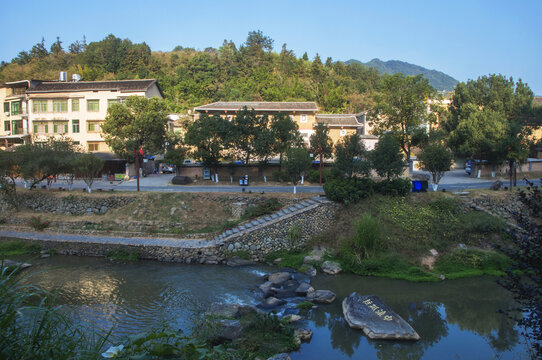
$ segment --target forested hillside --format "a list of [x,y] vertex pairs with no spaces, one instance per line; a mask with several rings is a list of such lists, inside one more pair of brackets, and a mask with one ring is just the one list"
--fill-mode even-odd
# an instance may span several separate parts
[[424,67],[397,60],[383,61],[377,58],[365,63],[363,63],[353,59],[346,61],[347,64],[358,63],[377,69],[382,74],[386,73],[389,74],[401,73],[406,76],[415,76],[421,74],[427,79],[428,79],[431,86],[440,91],[452,91],[459,81],[444,73],[436,70],[430,70]]
[[202,51],[178,46],[170,52],[153,52],[146,43],[133,43],[128,39],[122,39],[109,35],[101,41],[88,43],[84,39],[66,46],[59,38],[48,48],[43,39],[27,51],[22,51],[9,63],[2,63],[0,70],[0,81],[11,81],[30,78],[48,80],[58,79],[58,71],[68,71],[69,79],[74,72],[82,75],[82,80],[95,80],[157,78],[166,96],[170,111],[180,112],[202,104],[217,101],[316,101],[321,111],[332,112],[356,112],[366,110],[374,104],[373,96],[378,92],[381,76],[376,69],[357,63],[334,62],[330,57],[323,62],[318,55],[310,61],[305,53],[299,58],[284,44],[280,52],[273,52],[273,40],[258,31],[249,32],[246,42],[239,45],[225,40],[219,48],[207,48]]

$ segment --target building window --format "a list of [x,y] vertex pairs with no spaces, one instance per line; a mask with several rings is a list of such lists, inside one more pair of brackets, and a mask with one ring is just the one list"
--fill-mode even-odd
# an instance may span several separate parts
[[302,114],[301,116],[300,114],[300,123],[307,123],[307,116],[306,114]]
[[98,122],[88,122],[88,132],[100,132],[101,130],[100,123]]
[[79,121],[74,119],[73,121],[72,119],[72,132],[74,133],[78,133],[80,132]]
[[347,134],[347,133],[346,129],[341,129],[340,132],[340,136],[346,136]]
[[87,100],[87,111],[92,112],[98,112],[99,110],[99,100]]
[[88,151],[91,152],[95,152],[99,151],[99,143],[97,142],[92,142],[94,143],[88,142]]
[[79,99],[72,99],[72,111],[74,112],[78,112],[79,110]]
[[47,112],[47,100],[33,100],[33,110],[31,110],[35,113],[42,113]]
[[8,120],[9,121],[4,121],[4,131],[10,131],[11,129],[10,125],[10,121]]
[[63,134],[68,132],[68,124],[66,123],[54,123],[53,126],[53,133],[58,134]]
[[53,100],[53,112],[67,112],[67,100]]
[[4,102],[4,113],[8,116],[9,116],[10,110],[10,103],[8,102]]
[[21,109],[21,102],[19,101],[15,102],[12,102],[11,105],[11,115],[17,115],[21,113],[20,111]]
[[34,123],[34,133],[41,134],[47,134],[48,132],[48,124],[46,123]]
[[108,108],[109,108],[114,104],[119,104],[121,103],[120,99],[108,99]]
[[22,134],[23,132],[23,121],[21,120],[14,120],[12,123],[12,134],[16,135],[18,134]]

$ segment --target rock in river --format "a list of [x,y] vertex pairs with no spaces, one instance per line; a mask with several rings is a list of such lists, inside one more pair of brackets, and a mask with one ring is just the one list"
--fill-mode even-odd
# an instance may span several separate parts
[[336,296],[332,291],[328,290],[317,290],[307,293],[307,295],[306,300],[309,301],[317,303],[331,303],[335,300]]
[[291,278],[291,274],[288,272],[278,272],[276,273],[270,274],[268,280],[270,282],[275,286],[280,286]]
[[226,265],[228,266],[235,267],[242,266],[251,265],[255,264],[253,262],[249,260],[243,259],[239,257],[234,256],[226,261]]
[[325,261],[322,265],[322,271],[325,273],[332,275],[336,275],[343,271],[341,267],[340,267],[339,263],[331,261]]
[[419,340],[420,337],[413,328],[378,297],[373,295],[363,296],[355,292],[346,297],[343,301],[342,305],[344,318],[351,328],[361,329],[370,339],[414,340]]
[[275,298],[276,297],[268,297],[257,305],[259,308],[264,309],[271,309],[285,304],[287,302],[283,300]]

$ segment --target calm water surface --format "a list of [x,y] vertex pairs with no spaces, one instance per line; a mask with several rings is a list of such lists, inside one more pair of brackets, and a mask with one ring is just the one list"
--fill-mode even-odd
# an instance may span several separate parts
[[[312,342],[303,345],[299,351],[291,354],[291,359],[512,359],[528,359],[526,348],[518,331],[508,319],[496,311],[511,306],[511,297],[496,284],[494,278],[486,277],[431,283],[411,283],[397,280],[341,275],[333,277],[321,275],[313,279],[312,284],[317,289],[330,289],[338,295],[335,303],[311,311],[302,326],[314,330]],[[32,281],[48,289],[60,289],[60,302],[73,308],[73,314],[84,326],[108,330],[113,327],[113,336],[120,341],[124,336],[150,329],[164,323],[177,328],[189,330],[191,315],[214,302],[257,303],[259,294],[255,287],[261,283],[261,275],[274,269],[264,266],[233,268],[222,266],[172,264],[146,261],[125,264],[113,263],[101,258],[55,256],[48,259],[34,261],[34,271],[42,269],[32,277]],[[352,291],[380,296],[385,302],[414,327],[423,339],[417,342],[371,341],[358,330],[349,329],[342,316],[341,300]]]

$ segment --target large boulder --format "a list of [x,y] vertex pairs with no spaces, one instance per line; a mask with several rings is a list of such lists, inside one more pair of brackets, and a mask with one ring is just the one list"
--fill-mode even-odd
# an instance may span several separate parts
[[309,283],[305,282],[304,282],[300,284],[296,290],[296,294],[300,296],[305,296],[309,293],[314,291],[314,289]]
[[322,265],[322,271],[328,274],[332,275],[336,275],[343,271],[339,263],[337,262],[329,261],[325,261]]
[[291,273],[284,271],[283,272],[279,272],[275,273],[269,275],[268,280],[270,282],[276,287],[280,287],[282,284],[291,279]]
[[311,265],[307,264],[304,265],[305,269],[304,274],[308,276],[313,277],[317,275],[317,271],[315,267]]
[[272,295],[273,293],[273,288],[274,290],[273,284],[269,281],[267,281],[260,285],[259,284],[259,289],[262,291],[264,299]]
[[342,305],[344,318],[351,328],[361,329],[370,339],[414,340],[419,340],[420,337],[413,328],[378,297],[373,295],[363,296],[355,292],[346,297],[343,301]]
[[499,180],[498,180],[494,182],[493,182],[490,187],[490,189],[496,191],[500,189],[503,185],[503,182]]
[[286,301],[271,296],[267,298],[258,304],[257,307],[258,307],[265,310],[272,309],[285,304],[287,302]]
[[332,291],[328,290],[314,290],[316,291],[309,292],[307,295],[306,300],[311,302],[320,303],[327,303],[327,304],[331,303],[335,300],[336,296]]

